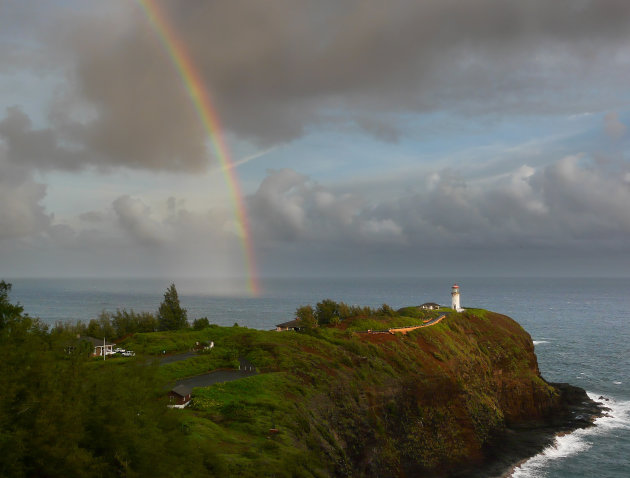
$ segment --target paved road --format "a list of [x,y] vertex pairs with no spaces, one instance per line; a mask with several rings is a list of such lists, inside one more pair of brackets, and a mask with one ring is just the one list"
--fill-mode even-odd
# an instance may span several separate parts
[[[254,375],[258,373],[253,365],[246,359],[241,357],[239,360],[239,370],[217,370],[208,373],[182,379],[176,381],[173,386],[182,385],[182,384],[192,388],[197,387],[205,387],[210,386],[216,383],[227,382],[237,380],[246,377]],[[160,360],[160,365],[176,362],[197,356],[196,352],[186,352],[178,354],[162,357]]]

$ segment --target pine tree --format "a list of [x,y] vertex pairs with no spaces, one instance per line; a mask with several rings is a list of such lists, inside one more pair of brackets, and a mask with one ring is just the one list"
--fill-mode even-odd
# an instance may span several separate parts
[[175,330],[188,327],[187,315],[187,311],[181,307],[176,289],[174,284],[171,285],[164,294],[164,298],[158,310],[158,321],[160,330]]

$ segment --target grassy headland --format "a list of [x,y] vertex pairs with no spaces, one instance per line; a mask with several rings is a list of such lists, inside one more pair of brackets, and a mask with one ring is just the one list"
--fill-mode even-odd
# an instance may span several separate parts
[[[540,377],[531,337],[511,318],[484,310],[469,310],[462,314],[452,313],[435,326],[415,330],[407,334],[369,334],[356,332],[421,324],[440,312],[425,312],[411,306],[389,316],[352,317],[338,325],[315,328],[310,334],[254,330],[241,327],[210,327],[203,330],[137,334],[123,342],[124,346],[141,352],[184,351],[196,342],[214,341],[214,349],[198,357],[160,367],[159,375],[172,380],[223,367],[233,367],[238,357],[245,357],[259,369],[259,375],[194,391],[192,405],[179,413],[193,442],[215,444],[213,462],[230,476],[265,476],[363,476],[448,473],[471,463],[482,463],[489,443],[508,426],[543,419],[560,408],[559,392]],[[273,427],[280,433],[269,433]]]
[[[498,440],[511,427],[544,423],[564,408],[560,391],[541,379],[531,338],[516,322],[505,316],[480,309],[448,314],[440,323],[403,334],[361,332],[422,324],[442,313],[410,307],[395,311],[385,307],[363,315],[348,316],[304,333],[255,330],[236,326],[133,333],[119,343],[137,356],[97,362],[82,347],[63,348],[71,338],[64,330],[50,333],[18,310],[0,329],[0,347],[5,360],[0,363],[0,383],[4,392],[0,399],[0,474],[11,476],[149,476],[321,477],[334,476],[450,476],[487,462]],[[223,368],[235,368],[243,357],[258,369],[259,374],[194,390],[191,406],[182,410],[167,410],[165,389],[177,380]],[[188,351],[196,344],[214,342],[214,347],[184,360],[160,365],[146,358]]]

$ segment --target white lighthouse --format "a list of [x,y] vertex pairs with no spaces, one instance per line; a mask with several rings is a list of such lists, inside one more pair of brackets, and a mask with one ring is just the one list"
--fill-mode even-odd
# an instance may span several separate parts
[[452,302],[451,308],[456,311],[459,312],[463,311],[463,310],[460,305],[460,298],[459,287],[456,283],[452,287],[451,294],[452,298]]

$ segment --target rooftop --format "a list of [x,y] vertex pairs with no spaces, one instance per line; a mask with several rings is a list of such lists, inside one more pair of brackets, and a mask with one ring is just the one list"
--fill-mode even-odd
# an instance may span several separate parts
[[172,388],[171,391],[180,396],[185,397],[190,394],[191,394],[192,390],[193,389],[189,386],[183,384],[179,384]]
[[278,324],[277,323],[276,327],[287,328],[296,327],[300,327],[300,320],[296,318],[296,319],[284,323]]

